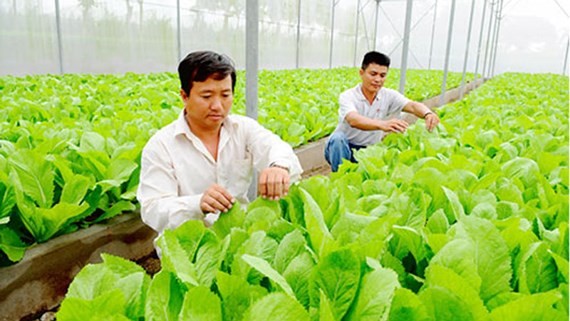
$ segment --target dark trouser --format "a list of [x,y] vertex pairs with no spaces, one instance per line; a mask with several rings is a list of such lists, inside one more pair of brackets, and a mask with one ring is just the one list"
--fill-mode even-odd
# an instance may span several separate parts
[[347,136],[342,132],[334,132],[329,138],[326,145],[325,150],[325,157],[326,161],[330,164],[333,172],[337,171],[340,164],[342,163],[343,159],[349,160],[352,162],[356,163],[353,154],[353,149],[358,150],[367,146],[352,145],[354,144],[349,143]]

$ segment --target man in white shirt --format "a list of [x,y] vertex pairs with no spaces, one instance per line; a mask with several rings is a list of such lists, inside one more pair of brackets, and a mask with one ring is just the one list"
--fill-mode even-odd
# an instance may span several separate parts
[[339,124],[327,142],[325,149],[325,158],[331,166],[333,172],[336,172],[344,159],[356,162],[353,156],[353,149],[359,149],[380,142],[386,134],[391,132],[404,133],[408,126],[406,121],[397,118],[402,111],[410,113],[425,120],[426,127],[430,132],[438,125],[439,119],[437,115],[422,103],[411,101],[395,90],[383,87],[389,70],[390,58],[382,53],[372,51],[365,54],[359,73],[362,80],[361,84],[342,93],[339,98]]
[[184,106],[177,120],[158,131],[148,142],[142,152],[140,181],[137,197],[141,205],[141,215],[144,222],[159,233],[175,228],[188,220],[203,220],[208,227],[223,213],[228,211],[236,201],[248,203],[247,193],[252,180],[254,169],[259,171],[258,191],[261,196],[275,200],[287,194],[290,182],[299,179],[302,170],[298,159],[290,146],[254,120],[243,116],[230,115],[236,78],[235,68],[227,56],[208,51],[192,52],[179,64],[178,71],[181,83],[180,93]]

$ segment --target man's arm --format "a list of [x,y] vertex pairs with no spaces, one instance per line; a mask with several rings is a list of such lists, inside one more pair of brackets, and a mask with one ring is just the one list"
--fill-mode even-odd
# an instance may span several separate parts
[[161,143],[151,139],[143,151],[141,161],[141,170],[140,181],[136,197],[141,205],[141,217],[143,222],[161,234],[165,229],[173,229],[189,220],[204,220],[204,213],[220,211],[227,211],[235,201],[231,195],[222,187],[214,184],[203,193],[195,195],[178,196],[178,181],[174,174],[174,169],[167,151]]
[[417,117],[425,120],[427,130],[431,132],[440,122],[439,118],[435,112],[428,108],[425,104],[419,102],[411,101],[404,106],[403,111],[414,115]]
[[358,129],[367,131],[376,130],[381,130],[387,132],[403,132],[408,128],[408,123],[403,120],[397,119],[396,118],[387,120],[373,119],[361,115],[356,111],[352,111],[347,113],[345,119],[350,126]]
[[249,141],[251,147],[254,160],[254,167],[260,171],[258,182],[258,193],[263,197],[271,199],[279,199],[287,194],[291,183],[300,179],[302,171],[298,158],[289,144],[285,142],[278,136],[265,128],[255,121],[250,119],[246,119]]
[[404,132],[409,125],[404,120],[396,119],[383,120],[379,119],[373,119],[359,114],[357,110],[352,97],[349,91],[342,93],[339,97],[339,118],[341,121],[345,121],[352,127],[361,130],[366,131],[381,130],[387,132]]
[[[200,208],[200,200],[203,195],[195,195],[179,197],[177,191],[177,182],[174,176],[172,167],[167,160],[157,157],[157,152],[149,150],[147,145],[143,151],[141,162],[141,170],[140,181],[137,193],[137,198],[141,206],[141,220],[160,234],[167,229],[173,229],[188,220],[203,220],[204,216]],[[162,151],[162,157],[167,157],[166,151]]]

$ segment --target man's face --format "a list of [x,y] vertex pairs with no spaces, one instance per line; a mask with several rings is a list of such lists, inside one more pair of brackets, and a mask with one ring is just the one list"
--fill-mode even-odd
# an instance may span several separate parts
[[360,69],[360,74],[362,81],[362,86],[364,90],[370,93],[375,93],[382,88],[386,79],[388,72],[388,66],[383,66],[376,64],[372,63],[367,66],[365,70]]
[[188,96],[181,89],[181,95],[186,113],[186,118],[193,132],[216,130],[219,129],[222,123],[229,113],[233,102],[232,82],[230,74],[222,80],[216,80],[211,77],[202,82],[194,82]]

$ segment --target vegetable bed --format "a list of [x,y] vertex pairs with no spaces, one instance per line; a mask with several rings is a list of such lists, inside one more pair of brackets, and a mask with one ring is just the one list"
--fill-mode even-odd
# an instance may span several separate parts
[[381,144],[357,152],[358,164],[344,163],[339,172],[328,177],[318,176],[302,181],[291,189],[289,196],[277,203],[258,199],[244,209],[237,206],[207,230],[201,222],[191,221],[172,231],[166,231],[157,243],[162,252],[162,270],[151,278],[137,264],[105,254],[104,263],[86,266],[75,278],[58,313],[58,320],[296,320],[568,320],[568,147],[568,78],[552,75],[505,74],[492,80],[460,102],[444,107],[441,113],[442,125],[436,133],[428,134],[421,123],[411,127],[404,135],[389,135]]
[[[148,138],[159,128],[167,124],[177,117],[181,104],[176,90],[179,86],[177,76],[171,73],[156,74],[94,75],[54,75],[0,78],[0,105],[3,111],[0,115],[0,267],[20,261],[28,247],[109,219],[122,213],[135,210],[137,206],[135,195],[138,184],[140,153]],[[358,83],[358,70],[353,67],[328,70],[263,71],[260,75],[260,121],[295,147],[328,135],[336,125],[336,100],[339,92]],[[434,85],[442,76],[440,71],[409,71],[408,76],[408,95],[419,100],[436,94],[439,89]],[[244,114],[244,74],[240,72],[234,112]],[[459,85],[461,74],[452,74],[449,79],[450,86]],[[398,84],[398,70],[392,70],[389,84]]]

